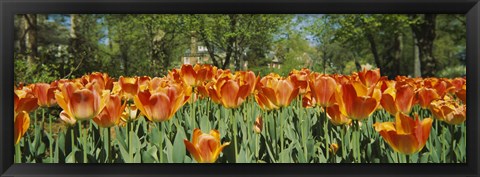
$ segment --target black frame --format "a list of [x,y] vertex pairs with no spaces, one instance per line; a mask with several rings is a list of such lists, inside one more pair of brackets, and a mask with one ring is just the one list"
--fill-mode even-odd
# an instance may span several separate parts
[[[480,45],[480,5],[479,0],[313,0],[204,0],[158,0],[154,1],[142,0],[84,0],[80,1],[66,0],[1,0],[0,5],[1,18],[0,23],[1,35],[0,52],[1,56],[0,65],[0,116],[0,172],[1,176],[108,176],[112,175],[131,176],[267,176],[388,176],[478,176],[479,156],[478,150],[480,146],[478,103],[479,97],[478,91],[480,87],[478,80],[479,73]],[[13,164],[13,118],[13,71],[14,67],[13,60],[13,19],[15,14],[22,13],[62,13],[66,14],[77,13],[455,13],[466,14],[467,20],[467,93],[468,97],[467,124],[467,152],[468,156],[466,164],[206,164],[57,164]]]

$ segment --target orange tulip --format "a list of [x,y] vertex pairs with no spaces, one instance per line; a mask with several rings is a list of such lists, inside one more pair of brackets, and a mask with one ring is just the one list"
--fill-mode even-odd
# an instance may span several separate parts
[[403,85],[401,86],[397,86],[397,88],[393,87],[390,87],[383,92],[381,100],[381,104],[384,109],[391,114],[394,115],[399,111],[406,114],[410,113],[412,106],[414,102],[415,94],[413,87],[412,87],[408,85]]
[[454,94],[457,96],[461,101],[462,99],[463,104],[466,104],[466,85],[462,85],[464,86]]
[[[293,82],[288,78],[280,78],[276,76],[272,75],[268,75],[260,80],[261,85],[260,87],[261,89],[258,94],[263,96],[274,105],[274,109],[281,107],[285,107],[289,105],[292,101],[299,93],[299,87],[295,88]],[[261,104],[268,105],[268,102],[262,102]],[[263,101],[261,98],[256,101]]]
[[51,84],[43,83],[37,83],[33,85],[33,93],[38,99],[38,105],[42,107],[49,107],[55,104],[56,104],[55,96],[54,92],[57,88],[52,86]]
[[340,112],[338,104],[334,104],[326,109],[327,111],[327,115],[330,120],[330,121],[333,125],[338,126],[348,124],[350,124],[352,120],[347,118],[347,117]]
[[90,74],[82,76],[80,79],[83,85],[85,85],[88,83],[97,83],[99,86],[101,90],[112,90],[113,86],[113,79],[109,77],[107,73],[94,72]]
[[63,110],[62,111],[59,116],[61,120],[65,122],[68,126],[75,126],[76,122],[76,118],[75,120],[74,118],[69,116],[68,113]]
[[457,92],[462,89],[466,86],[466,79],[464,78],[456,78],[451,80],[450,79],[450,83],[452,88],[451,90],[454,92]]
[[134,102],[143,115],[145,115],[150,121],[157,122],[161,122],[166,121],[171,119],[178,109],[186,103],[184,90],[182,88],[179,84],[172,84],[174,83],[166,85],[165,87],[158,87],[155,91],[145,90],[138,93],[134,98]]
[[196,64],[195,66],[185,64],[181,66],[180,73],[179,73],[185,83],[190,86],[195,87],[201,84],[202,82],[211,80],[213,78],[217,68],[210,65],[200,65]]
[[302,94],[306,93],[307,89],[309,83],[308,83],[310,72],[311,71],[303,67],[303,69],[299,71],[294,69],[289,74],[289,76],[293,83],[295,88],[299,87],[299,93]]
[[318,105],[322,107],[328,107],[334,104],[335,102],[335,96],[334,98],[336,87],[337,89],[337,84],[335,80],[331,77],[326,75],[319,75],[310,79],[309,83],[311,90],[312,96],[314,97],[317,104]]
[[335,143],[331,143],[333,144],[330,144],[329,151],[330,153],[335,154],[336,154],[339,148],[339,145]]
[[230,144],[229,142],[221,144],[220,139],[220,133],[216,130],[211,130],[209,134],[202,133],[200,129],[194,129],[193,135],[192,142],[190,142],[186,139],[184,139],[184,143],[186,148],[197,162],[202,163],[214,163],[218,158],[224,147]]
[[229,80],[225,82],[221,88],[220,92],[222,104],[227,108],[235,108],[239,106],[245,101],[247,96],[248,96],[249,91],[248,93],[249,86],[248,85],[244,85],[240,86],[238,82],[236,82],[233,80]]
[[370,90],[361,84],[357,82],[353,82],[352,84],[344,84],[339,87],[336,92],[335,97],[339,106],[339,109],[342,114],[346,116],[350,119],[357,120],[362,120],[370,116],[376,109],[380,102],[381,95],[379,90],[374,88]]
[[430,118],[423,119],[422,121],[419,120],[417,115],[415,120],[400,112],[396,113],[396,118],[395,122],[388,122],[378,123],[378,122],[374,124],[375,130],[380,133],[384,140],[396,151],[407,155],[417,153],[424,147],[429,136],[432,124],[432,119]]
[[221,104],[227,108],[236,108],[240,106],[246,99],[249,94],[249,85],[247,84],[241,85],[238,80],[234,80],[227,76],[225,76],[214,82],[210,82],[205,85],[205,89],[208,93],[209,97],[211,98],[214,103]]
[[376,84],[380,79],[381,77],[380,73],[380,69],[370,70],[366,70],[365,68],[362,70],[363,71],[358,73],[358,76],[362,84],[366,86],[367,87],[371,87],[371,86]]
[[466,105],[460,105],[456,102],[448,97],[445,97],[445,100],[438,100],[432,101],[431,106],[430,104],[430,109],[435,118],[436,118],[441,121],[443,121],[449,124],[453,125],[457,125],[463,123],[466,119]]
[[416,92],[416,99],[422,108],[428,108],[428,107],[433,100],[440,99],[440,97],[434,89],[430,88],[420,87]]
[[260,134],[262,132],[263,128],[263,120],[261,116],[258,116],[255,121],[254,123],[254,127],[253,128],[255,133]]
[[127,105],[123,112],[121,117],[122,121],[126,122],[135,120],[139,117],[139,113],[138,108],[134,105],[129,105],[128,107]]
[[241,85],[248,85],[248,93],[251,94],[254,92],[257,82],[259,82],[260,77],[256,77],[253,71],[239,71],[235,73],[234,77],[240,84]]
[[194,70],[192,65],[182,65],[180,74],[183,79],[185,83],[191,86],[195,86],[199,84],[199,80],[197,80],[197,72]]
[[14,126],[14,138],[15,144],[18,144],[23,136],[26,132],[28,129],[30,125],[30,119],[29,115],[27,111],[22,111],[16,114],[15,113]]
[[122,97],[127,99],[131,99],[136,95],[138,94],[139,90],[139,79],[136,77],[126,77],[120,76],[119,79],[118,84],[115,85],[119,87],[115,87],[118,88],[119,92],[118,94],[122,95]]
[[100,90],[96,83],[86,87],[86,88],[74,83],[66,83],[61,86],[59,91],[55,91],[55,97],[59,105],[69,116],[81,121],[84,120],[88,120],[93,118],[100,113],[100,111],[104,108],[108,98],[109,92],[108,90]]
[[94,122],[101,127],[106,128],[114,126],[118,124],[121,118],[121,116],[125,108],[125,104],[122,105],[122,103],[121,98],[117,95],[110,95],[108,100],[107,101],[106,105],[102,111],[94,118],[93,119]]
[[19,90],[18,89],[14,91],[14,110],[15,114],[19,113],[23,111],[30,112],[34,110],[38,107],[37,100],[38,100],[29,89],[25,89]]
[[14,138],[15,144],[18,144],[20,140],[26,132],[28,129],[30,125],[30,118],[28,113],[38,107],[37,100],[32,93],[30,89],[27,88],[22,86],[21,89],[16,89],[14,92]]
[[316,101],[314,97],[313,97],[311,92],[307,87],[307,89],[306,93],[302,95],[302,106],[306,108],[310,108],[316,106]]

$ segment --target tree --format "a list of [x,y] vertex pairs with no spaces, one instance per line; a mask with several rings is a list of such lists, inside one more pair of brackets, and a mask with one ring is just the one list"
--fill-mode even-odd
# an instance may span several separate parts
[[436,14],[422,14],[424,15],[411,14],[409,16],[413,22],[410,26],[416,39],[416,44],[419,50],[419,55],[421,66],[421,73],[423,77],[431,77],[435,75],[436,71],[437,61],[433,53],[433,44],[436,37],[436,33],[435,29],[436,25]]
[[[342,43],[348,48],[352,49],[353,54],[356,65],[358,66],[360,62],[368,62],[372,59],[376,66],[381,69],[382,75],[386,75],[392,78],[402,73],[400,65],[403,50],[402,39],[405,34],[405,30],[408,26],[408,17],[404,15],[363,14],[365,15],[327,15],[317,20],[324,21],[317,23],[327,26],[331,26],[333,29],[333,33],[328,35],[333,37],[333,41],[337,41]],[[371,54],[364,54],[366,48]],[[317,33],[317,38],[321,37],[322,33]],[[368,46],[368,48],[358,46]]]
[[[188,19],[189,29],[199,35],[199,39],[207,47],[209,55],[212,61],[213,65],[224,69],[229,68],[232,60],[234,61],[236,70],[240,69],[241,63],[244,62],[246,52],[253,46],[264,45],[269,46],[273,40],[274,34],[278,32],[282,25],[286,23],[292,16],[286,15],[270,15],[248,14],[233,14],[225,15],[216,14],[212,15],[193,15]],[[224,53],[223,57],[219,53]]]

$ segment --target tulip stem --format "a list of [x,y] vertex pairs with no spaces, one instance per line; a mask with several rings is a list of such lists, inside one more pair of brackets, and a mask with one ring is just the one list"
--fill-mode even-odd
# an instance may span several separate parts
[[297,97],[297,102],[299,114],[299,121],[301,121],[301,133],[303,145],[304,154],[305,162],[309,163],[308,162],[308,153],[306,139],[306,126],[308,126],[307,121],[303,116],[303,111],[302,106],[301,97]]
[[70,129],[71,137],[70,135],[71,141],[71,149],[73,150],[75,146],[75,141],[74,132],[74,128],[73,125]]
[[[284,109],[283,107],[281,108],[280,109],[278,113],[279,115],[277,119],[280,123],[280,133],[279,131],[280,135],[280,155],[283,151],[284,145],[284,136],[283,129],[284,120],[283,113]],[[281,158],[279,156],[279,161],[282,162]]]
[[[449,132],[452,132],[451,137],[451,153],[452,151],[451,155],[452,153],[451,157],[453,157],[455,153],[454,154],[454,150],[456,139],[455,140],[456,129],[455,125],[450,125],[450,126],[452,130]],[[449,158],[452,159],[454,158]]]
[[[49,140],[49,151],[50,161],[52,164],[53,160],[53,137],[52,138],[52,140]],[[50,116],[49,118],[49,129],[50,135],[53,136],[53,135],[52,126],[52,120]],[[45,118],[45,109],[47,108],[43,108],[42,111],[42,120],[46,119]]]
[[108,144],[107,153],[108,159],[108,163],[112,163],[112,158],[113,160],[112,153],[111,138],[111,128],[106,128],[107,134],[107,140]]
[[88,132],[84,131],[87,129],[82,126],[82,121],[79,121],[79,127],[82,141],[83,155],[83,163],[88,163],[87,156],[87,147],[86,143],[87,145],[86,138],[87,134],[86,133]]
[[360,145],[359,128],[359,124],[358,120],[355,120],[353,121],[355,129],[353,132],[354,138],[353,137],[354,144],[354,158],[357,163],[360,163]]
[[259,142],[260,134],[257,134],[255,137],[255,155],[258,163],[259,159],[260,161],[259,152],[259,146],[260,146]]
[[405,155],[406,157],[405,156],[406,160],[406,163],[410,163],[410,155]]
[[191,129],[194,130],[196,125],[195,124],[195,103],[194,99],[195,95],[195,92],[192,92],[191,101],[190,108],[191,108],[190,112],[191,120]]
[[345,145],[345,143],[346,145],[345,140],[346,127],[347,126],[343,125],[341,127],[341,138],[342,142],[341,146],[342,150],[342,159],[345,159],[346,152]]
[[16,145],[15,143],[15,163],[21,163],[21,153],[20,142],[19,141]]
[[233,134],[233,140],[234,144],[233,144],[235,148],[235,162],[238,163],[237,144],[237,132],[238,134],[237,125],[237,118],[235,116],[235,112],[231,109],[229,109],[231,117],[232,117]]
[[323,127],[324,131],[325,143],[326,159],[329,159],[329,143],[330,145],[329,141],[328,126],[328,120],[326,111],[326,107],[323,107],[323,115],[325,122],[324,126]]
[[159,146],[160,160],[159,158],[160,163],[163,163],[163,148],[164,134],[164,130],[161,125],[162,125],[161,122],[158,122],[157,125],[159,129],[160,133],[160,141]]

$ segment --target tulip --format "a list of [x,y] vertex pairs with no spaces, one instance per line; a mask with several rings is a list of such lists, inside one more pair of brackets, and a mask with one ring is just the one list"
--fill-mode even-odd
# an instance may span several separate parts
[[26,89],[27,90],[15,90],[14,93],[14,110],[15,114],[19,113],[23,111],[30,112],[34,110],[38,107],[38,103],[37,105],[38,100],[33,94],[31,91]]
[[240,106],[246,99],[249,94],[249,84],[242,85],[238,82],[226,76],[219,79],[215,82],[211,82],[206,84],[205,88],[213,102],[220,104],[227,108],[236,108]]
[[258,76],[257,78],[254,73],[255,72],[249,71],[239,71],[235,73],[235,79],[239,81],[240,85],[248,85],[248,93],[251,94],[254,92],[256,85],[259,81],[260,77]]
[[[258,94],[262,95],[276,107],[271,107],[274,108],[285,107],[289,105],[296,96],[298,96],[299,92],[299,87],[295,88],[293,83],[290,79],[286,79],[272,76],[273,75],[268,75],[270,76],[266,76],[260,80],[261,86],[260,85],[261,90]],[[262,103],[258,103],[261,104],[269,104],[264,102]],[[259,99],[256,101],[260,100],[261,101],[263,99]]]
[[394,115],[399,111],[406,114],[410,113],[412,106],[414,102],[415,94],[413,87],[412,87],[408,85],[404,85],[400,86],[396,87],[398,88],[392,87],[390,87],[383,92],[381,100],[381,104],[384,109],[391,114]]
[[182,66],[179,73],[185,83],[190,86],[195,87],[201,84],[202,82],[211,80],[213,78],[217,68],[210,65],[198,65],[198,64],[194,66],[190,65],[186,64],[188,65],[182,65]]
[[335,97],[339,106],[339,109],[342,114],[346,116],[350,119],[357,120],[362,120],[370,116],[376,109],[380,102],[381,95],[379,90],[377,89],[370,90],[357,82],[350,84],[344,84],[339,87],[336,92]]
[[103,128],[108,128],[114,126],[118,124],[120,120],[126,104],[122,104],[121,98],[117,95],[110,95],[105,107],[104,108],[93,120],[98,125]]
[[101,90],[112,90],[113,86],[113,79],[109,77],[107,73],[94,72],[90,74],[82,76],[80,79],[83,85],[85,85],[88,83],[97,83],[99,86]]
[[336,152],[337,152],[339,148],[338,144],[334,143],[332,143],[331,145],[330,143],[329,152],[333,153],[331,154],[336,154]]
[[65,122],[67,125],[72,127],[75,126],[76,122],[76,118],[75,120],[74,118],[69,116],[68,113],[63,110],[62,110],[59,116],[61,120]]
[[117,85],[119,90],[120,90],[119,94],[123,96],[124,98],[131,99],[136,95],[138,94],[139,90],[139,79],[135,77],[126,77],[120,76],[119,78],[118,85]]
[[346,125],[350,124],[352,120],[347,118],[347,117],[340,112],[338,104],[335,104],[326,108],[328,117],[329,118],[331,123],[336,126],[338,126],[348,124]]
[[314,97],[317,104],[318,105],[322,107],[328,107],[335,103],[335,97],[334,97],[337,86],[336,82],[332,77],[325,75],[319,75],[315,77],[310,79],[309,84],[312,91],[311,92],[313,97]]
[[400,112],[396,113],[396,118],[395,122],[388,122],[378,123],[378,122],[374,124],[375,130],[380,133],[383,138],[395,151],[408,155],[416,153],[422,150],[425,145],[430,133],[432,122],[432,118],[426,118],[420,121],[417,114],[415,120]]
[[254,127],[253,128],[255,133],[260,134],[262,132],[263,128],[263,120],[261,116],[258,116],[255,121],[254,123]]
[[145,90],[138,93],[134,98],[134,102],[143,115],[145,115],[150,121],[157,122],[161,122],[166,121],[171,119],[178,109],[186,103],[184,90],[182,88],[179,84],[169,84],[164,87],[160,87],[156,89],[156,91]]
[[445,100],[438,100],[432,101],[431,106],[430,104],[430,109],[435,118],[436,118],[441,121],[443,121],[449,124],[453,125],[457,125],[463,123],[466,119],[466,105],[460,105],[456,102],[448,97],[447,96]]
[[84,120],[89,120],[93,118],[100,113],[100,111],[104,108],[108,98],[109,92],[108,90],[100,90],[96,85],[98,84],[92,84],[91,87],[86,88],[74,83],[65,83],[61,88],[60,86],[60,91],[55,91],[55,97],[59,105],[69,116],[81,121]]
[[126,109],[125,107],[123,114],[122,112],[121,120],[125,122],[132,121],[136,120],[139,116],[139,112],[137,107],[134,105],[128,105],[130,106],[126,106]]
[[34,95],[38,98],[38,105],[42,107],[49,107],[55,104],[56,104],[55,96],[54,92],[57,88],[50,85],[52,84],[43,83],[37,83],[36,85],[35,83],[32,90]]
[[197,162],[202,163],[214,163],[218,158],[224,147],[230,144],[229,142],[221,144],[220,139],[220,133],[216,130],[211,130],[209,134],[202,133],[200,129],[194,129],[193,135],[192,142],[190,142],[186,139],[184,139],[184,143],[186,148]]
[[311,91],[307,90],[305,94],[302,95],[302,106],[305,108],[310,108],[315,106],[316,105],[316,101],[314,97],[312,95]]
[[428,108],[428,107],[432,101],[440,98],[440,97],[434,89],[430,88],[421,87],[423,88],[419,88],[416,92],[416,99],[422,108]]
[[309,85],[308,80],[310,74],[310,70],[303,68],[303,69],[299,71],[294,69],[294,70],[289,73],[289,76],[293,83],[295,88],[299,87],[299,93],[302,94],[306,93],[308,85]]
[[365,68],[362,70],[363,71],[358,73],[358,76],[362,84],[366,86],[367,87],[371,87],[371,86],[376,84],[380,79],[381,77],[380,73],[380,69],[370,70],[366,70]]
[[14,138],[15,144],[18,144],[23,136],[26,132],[28,129],[30,125],[30,119],[29,115],[27,111],[22,111],[16,114],[15,113],[14,126]]
[[194,69],[192,65],[182,65],[180,74],[183,79],[185,83],[191,86],[197,86],[199,84],[199,80],[197,80],[197,73]]
[[461,89],[456,92],[455,94],[461,101],[462,99],[463,104],[466,104],[466,85],[463,85]]

